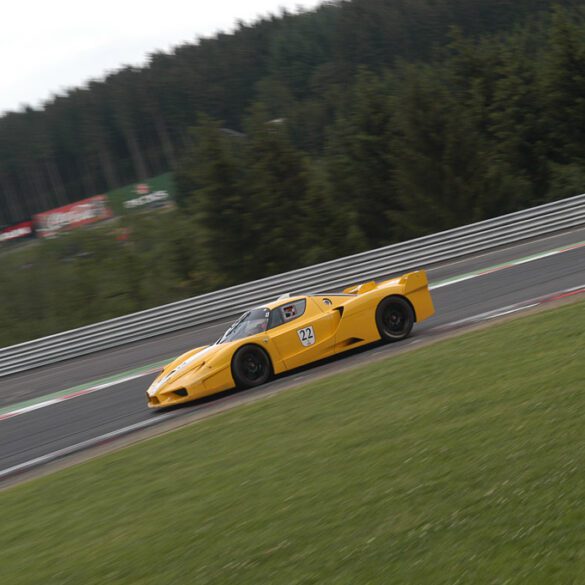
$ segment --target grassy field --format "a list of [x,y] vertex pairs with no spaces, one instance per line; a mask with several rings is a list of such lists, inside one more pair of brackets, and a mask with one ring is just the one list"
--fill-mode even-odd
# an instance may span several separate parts
[[348,584],[585,584],[585,303],[578,303],[467,335],[291,391],[87,463],[0,493],[0,584],[108,584],[162,584]]

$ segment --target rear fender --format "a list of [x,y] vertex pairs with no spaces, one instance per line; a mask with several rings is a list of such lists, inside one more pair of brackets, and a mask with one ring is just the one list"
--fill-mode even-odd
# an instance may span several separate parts
[[425,320],[434,314],[434,308],[428,285],[428,279],[425,271],[422,270],[406,274],[400,277],[381,282],[377,288],[388,291],[381,298],[393,294],[405,297],[410,303],[413,308],[415,315],[415,320],[418,322]]

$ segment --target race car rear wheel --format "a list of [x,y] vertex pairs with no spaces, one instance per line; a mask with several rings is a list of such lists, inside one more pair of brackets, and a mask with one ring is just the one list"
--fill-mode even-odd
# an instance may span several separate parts
[[260,385],[268,381],[272,373],[272,369],[270,359],[264,350],[257,346],[251,345],[246,345],[237,350],[232,359],[232,374],[237,386],[241,388],[247,388]]
[[411,333],[415,318],[413,309],[409,302],[402,297],[396,296],[390,296],[382,300],[379,304],[376,311],[376,322],[381,338],[385,341],[398,341],[407,337]]

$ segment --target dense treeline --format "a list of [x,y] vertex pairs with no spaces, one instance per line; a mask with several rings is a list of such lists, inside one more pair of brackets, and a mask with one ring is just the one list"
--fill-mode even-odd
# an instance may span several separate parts
[[[245,110],[259,99],[275,117],[288,117],[295,144],[314,153],[324,147],[327,127],[334,117],[339,97],[351,83],[357,69],[364,66],[376,71],[393,66],[398,57],[409,60],[428,59],[434,47],[444,44],[451,26],[457,25],[466,37],[505,30],[551,6],[552,0],[351,0],[325,3],[314,12],[266,18],[252,25],[241,24],[233,34],[226,34],[177,47],[172,54],[153,53],[146,68],[127,67],[103,79],[54,98],[40,110],[29,108],[0,117],[0,226],[29,218],[32,214],[155,175],[173,168],[177,159],[192,143],[187,129],[195,124],[197,115],[202,112],[236,130],[243,130]],[[558,4],[573,6],[575,0],[557,0]]]
[[[454,27],[431,54],[418,48],[417,58],[378,60],[375,67],[352,62],[344,81],[329,67],[301,69],[292,57],[283,55],[278,67],[256,85],[256,92],[234,122],[223,109],[199,109],[189,130],[184,131],[181,149],[172,147],[180,206],[177,211],[121,219],[117,224],[74,233],[0,258],[0,344],[7,344],[138,310],[210,290],[511,211],[585,191],[585,18],[581,7],[559,8],[488,35],[472,36]],[[330,30],[308,15],[283,17],[289,22],[278,33],[290,39],[298,35],[296,49],[302,52],[303,30]],[[352,9],[390,6],[391,2],[355,2]],[[323,7],[317,15],[350,7],[346,4]],[[115,237],[125,225],[130,239]],[[367,52],[365,35],[359,51]],[[352,52],[349,42],[338,50]],[[278,18],[261,26],[276,26]],[[434,5],[455,6],[457,1]]]
[[387,69],[358,68],[350,84],[337,94],[329,123],[322,130],[322,147],[314,151],[296,136],[311,134],[305,126],[308,116],[276,118],[263,101],[254,102],[244,123],[245,135],[235,136],[222,130],[222,124],[205,119],[193,132],[194,145],[180,160],[176,174],[181,204],[198,221],[199,254],[211,262],[206,270],[229,283],[268,274],[507,213],[585,191],[585,24],[584,11],[557,9],[548,17],[532,21],[506,34],[468,39],[457,28],[451,31],[450,38],[433,59],[415,63],[401,62]]

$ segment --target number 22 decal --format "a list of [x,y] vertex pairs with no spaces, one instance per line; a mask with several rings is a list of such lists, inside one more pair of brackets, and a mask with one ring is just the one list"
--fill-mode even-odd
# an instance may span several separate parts
[[310,326],[296,331],[303,346],[309,346],[315,344],[315,337],[313,328],[314,327]]

